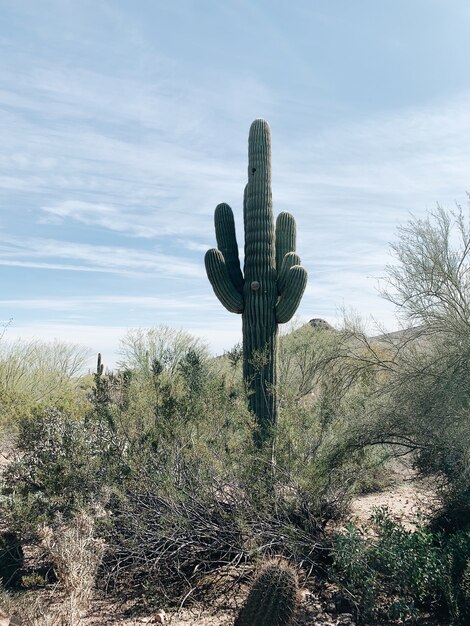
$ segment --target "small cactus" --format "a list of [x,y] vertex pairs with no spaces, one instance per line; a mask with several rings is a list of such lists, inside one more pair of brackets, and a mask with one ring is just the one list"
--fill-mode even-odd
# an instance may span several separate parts
[[97,368],[95,376],[100,377],[103,375],[104,371],[104,365],[102,362],[102,358],[101,353],[98,353],[97,360]]
[[265,566],[254,582],[246,600],[237,617],[234,626],[288,626],[292,623],[297,603],[298,587],[297,577],[294,571],[286,565],[276,563],[272,563]]

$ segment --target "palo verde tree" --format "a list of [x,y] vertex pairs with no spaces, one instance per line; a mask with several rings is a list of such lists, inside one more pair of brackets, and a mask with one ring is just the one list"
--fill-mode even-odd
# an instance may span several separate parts
[[217,247],[206,252],[205,262],[208,278],[219,300],[231,312],[242,314],[243,325],[243,369],[245,382],[249,396],[249,407],[257,420],[258,430],[255,436],[255,444],[259,447],[272,441],[277,412],[275,388],[276,382],[276,361],[278,324],[288,322],[296,311],[306,286],[307,272],[300,264],[300,259],[295,251],[296,229],[294,217],[286,212],[280,213],[274,226],[272,206],[271,175],[271,139],[269,126],[265,120],[257,119],[251,125],[249,136],[248,182],[245,188],[244,201],[244,229],[245,233],[244,272],[241,271],[232,209],[225,203],[217,205],[215,212],[215,227]]

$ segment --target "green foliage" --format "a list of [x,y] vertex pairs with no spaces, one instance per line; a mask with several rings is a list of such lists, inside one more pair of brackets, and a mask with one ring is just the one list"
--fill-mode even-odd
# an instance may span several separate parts
[[384,455],[373,449],[367,449],[351,444],[351,429],[354,425],[355,415],[362,414],[364,400],[370,392],[371,382],[365,377],[358,377],[352,381],[343,374],[343,365],[349,353],[348,334],[336,330],[306,325],[281,338],[278,392],[280,409],[276,438],[276,477],[278,482],[284,486],[280,491],[297,490],[310,509],[316,511],[320,519],[337,518],[344,512],[353,493],[373,483],[383,465]]
[[39,406],[52,405],[79,412],[85,407],[86,400],[85,395],[81,393],[80,374],[88,357],[88,350],[76,345],[59,342],[21,341],[10,343],[3,338],[0,344],[0,425],[6,430],[14,430],[18,419],[32,414],[33,410]]
[[410,529],[395,521],[386,509],[378,509],[373,517],[373,531],[351,525],[335,537],[333,571],[337,579],[346,589],[355,603],[360,619],[366,622],[370,619],[415,619],[420,609],[448,611],[460,623],[465,624],[468,617],[467,593],[466,589],[470,554],[470,532],[463,532],[448,536],[431,530],[419,519],[414,529]]
[[470,559],[467,559],[466,567],[463,572],[459,586],[459,597],[457,601],[459,609],[459,613],[463,619],[470,620]]
[[298,583],[295,572],[286,565],[273,563],[265,566],[252,585],[247,598],[235,621],[235,626],[288,626],[292,623],[297,602]]
[[135,374],[152,375],[152,368],[157,363],[170,374],[176,371],[181,360],[187,353],[191,349],[202,355],[207,355],[207,351],[203,342],[184,331],[162,326],[146,329],[131,329],[121,341],[120,353],[122,358],[119,364],[121,369],[131,371]]
[[26,534],[40,523],[52,519],[57,512],[67,517],[87,504],[100,499],[104,486],[117,480],[122,470],[120,463],[119,439],[102,423],[98,424],[77,419],[68,412],[54,408],[34,409],[32,417],[20,420],[17,444],[18,458],[6,468],[2,478],[1,493],[1,507],[4,518],[9,521],[10,526]]
[[456,530],[465,526],[470,514],[470,391],[468,384],[468,365],[470,358],[470,231],[468,220],[462,212],[451,214],[439,209],[424,220],[413,220],[399,229],[399,241],[392,247],[398,263],[387,268],[385,296],[397,306],[405,322],[418,325],[400,332],[380,335],[372,339],[361,329],[352,328],[350,335],[350,354],[346,356],[341,371],[347,381],[367,380],[362,401],[353,408],[350,418],[349,447],[357,450],[372,446],[381,446],[398,455],[410,454],[418,475],[435,481],[443,507],[440,517],[440,527]]
[[[205,257],[206,271],[215,293],[221,302],[229,311],[243,314],[243,359],[244,379],[248,392],[249,407],[257,420],[258,428],[254,433],[256,446],[261,449],[265,443],[271,444],[277,419],[276,384],[278,324],[289,321],[295,313],[306,286],[307,275],[295,251],[296,231],[294,218],[288,213],[280,213],[274,226],[272,210],[271,171],[271,139],[269,126],[263,119],[256,119],[251,126],[249,136],[248,182],[245,189],[244,203],[245,248],[243,275],[241,270],[232,209],[224,203],[217,206],[215,212],[215,224],[217,247],[208,251]],[[263,362],[259,362],[259,355],[264,355]]]

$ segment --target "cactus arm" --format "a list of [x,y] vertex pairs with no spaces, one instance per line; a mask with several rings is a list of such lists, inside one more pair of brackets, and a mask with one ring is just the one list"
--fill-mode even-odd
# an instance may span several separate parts
[[278,215],[276,222],[276,268],[279,276],[285,255],[290,252],[295,252],[296,248],[296,225],[294,217],[289,212],[283,212]]
[[293,266],[302,264],[300,258],[295,252],[288,252],[284,257],[281,266],[280,270],[278,274],[278,291],[281,296],[284,292],[288,281],[289,271]]
[[242,313],[244,308],[243,301],[243,296],[238,292],[233,283],[223,255],[221,251],[217,249],[210,249],[205,256],[205,263],[207,275],[216,295],[224,306],[230,311],[236,313]]
[[240,266],[238,247],[236,236],[234,219],[231,207],[227,203],[222,203],[216,207],[214,219],[215,223],[215,229],[218,249],[222,252],[227,268],[229,275],[236,290],[241,294],[243,293],[243,277]]
[[278,323],[286,323],[291,319],[297,309],[305,289],[307,282],[307,273],[305,269],[299,265],[295,265],[288,270],[285,281],[285,287],[276,306],[276,319]]

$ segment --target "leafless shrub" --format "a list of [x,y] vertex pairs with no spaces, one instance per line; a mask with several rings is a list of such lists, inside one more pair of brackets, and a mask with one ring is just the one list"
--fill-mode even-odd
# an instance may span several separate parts
[[285,502],[269,503],[269,496],[260,494],[262,500],[256,507],[248,490],[232,485],[221,485],[214,482],[210,493],[202,487],[171,492],[156,484],[139,485],[130,490],[121,501],[114,503],[103,566],[104,579],[108,588],[120,594],[146,594],[150,601],[167,603],[181,606],[191,600],[211,597],[214,588],[226,599],[238,592],[240,584],[259,559],[265,556],[281,555],[310,571],[317,567],[319,555],[319,529],[316,521],[296,512]]
[[87,513],[81,512],[76,516],[71,524],[56,530],[46,526],[41,529],[42,542],[53,563],[55,572],[64,594],[64,606],[71,625],[77,623],[82,611],[86,610],[93,590],[96,573],[102,558],[105,546],[103,540],[96,538],[94,534],[94,518]]

